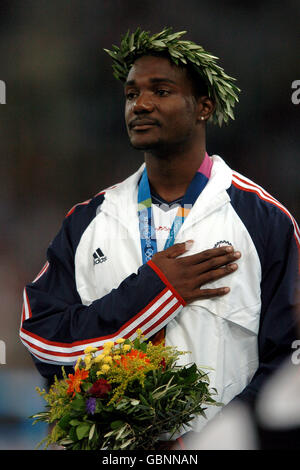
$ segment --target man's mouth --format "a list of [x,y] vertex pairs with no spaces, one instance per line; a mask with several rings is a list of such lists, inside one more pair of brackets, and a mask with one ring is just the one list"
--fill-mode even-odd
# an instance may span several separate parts
[[132,130],[140,131],[147,130],[155,126],[157,126],[159,125],[157,121],[156,120],[142,119],[136,119],[129,124],[129,128]]

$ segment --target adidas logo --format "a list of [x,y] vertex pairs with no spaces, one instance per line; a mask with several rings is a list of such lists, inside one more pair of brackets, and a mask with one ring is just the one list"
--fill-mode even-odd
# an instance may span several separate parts
[[99,248],[93,253],[94,265],[97,264],[105,262],[107,260],[107,256],[104,255],[100,248]]

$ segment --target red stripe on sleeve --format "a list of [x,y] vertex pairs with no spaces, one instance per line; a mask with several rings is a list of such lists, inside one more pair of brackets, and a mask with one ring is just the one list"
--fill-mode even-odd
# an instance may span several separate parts
[[162,271],[154,264],[152,260],[149,260],[147,263],[156,273],[164,283],[171,291],[183,306],[187,305],[185,301],[168,280]]

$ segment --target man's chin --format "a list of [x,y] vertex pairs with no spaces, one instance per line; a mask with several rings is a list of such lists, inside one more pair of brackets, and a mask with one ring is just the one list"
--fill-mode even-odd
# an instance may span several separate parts
[[148,151],[154,150],[160,147],[160,142],[156,141],[157,142],[151,141],[139,141],[134,139],[130,139],[130,144],[134,149]]

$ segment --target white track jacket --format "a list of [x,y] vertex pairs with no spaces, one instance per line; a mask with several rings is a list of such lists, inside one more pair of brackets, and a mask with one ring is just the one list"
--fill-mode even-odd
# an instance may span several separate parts
[[[60,231],[49,247],[46,264],[35,280],[25,287],[20,337],[32,355],[41,374],[49,378],[58,372],[58,366],[67,365],[72,366],[88,345],[101,347],[104,342],[122,337],[134,338],[140,328],[148,338],[165,326],[167,343],[190,353],[181,357],[181,363],[195,362],[201,367],[209,367],[210,384],[217,389],[216,399],[226,404],[236,397],[253,402],[265,379],[292,350],[292,343],[297,336],[293,311],[294,295],[298,269],[299,228],[288,210],[262,188],[243,176],[231,170],[220,157],[214,156],[211,176],[177,235],[175,243],[191,239],[195,241],[188,255],[229,243],[242,253],[236,272],[207,286],[212,287],[230,286],[230,293],[222,297],[196,301],[187,305],[152,261],[142,265],[137,206],[138,183],[144,166],[123,182],[100,193],[90,200],[76,206],[67,215]],[[206,422],[203,417],[192,421],[192,429],[199,432]],[[209,419],[221,409],[213,406],[206,411]]]

